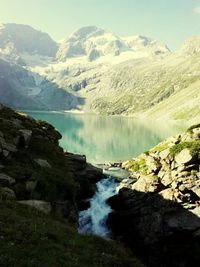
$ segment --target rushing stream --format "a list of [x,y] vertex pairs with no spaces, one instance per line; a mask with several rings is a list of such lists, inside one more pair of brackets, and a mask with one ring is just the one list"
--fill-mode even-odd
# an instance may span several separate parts
[[110,232],[106,225],[106,222],[109,214],[112,210],[108,204],[106,203],[107,199],[116,194],[116,192],[118,184],[114,178],[110,177],[109,178],[105,178],[98,182],[97,185],[97,190],[94,196],[90,200],[90,208],[79,213],[79,232],[84,233],[91,233],[102,236],[107,237],[110,235]]

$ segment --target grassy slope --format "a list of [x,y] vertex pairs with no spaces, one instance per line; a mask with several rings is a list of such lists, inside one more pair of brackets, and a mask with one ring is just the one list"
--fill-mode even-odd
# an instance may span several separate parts
[[[115,67],[110,70],[107,75],[107,83],[100,89],[91,103],[91,108],[98,112],[105,114],[121,114],[130,115],[139,113],[140,114],[144,114],[147,110],[147,115],[156,118],[166,118],[166,114],[170,119],[193,119],[195,115],[198,119],[200,118],[198,105],[200,100],[199,85],[199,54],[190,56],[184,54],[177,53],[163,59],[154,59],[126,62]],[[183,112],[180,111],[183,107]]]
[[92,266],[99,267],[103,266],[106,267],[132,267],[142,267],[143,265],[133,258],[130,253],[122,247],[111,241],[106,240],[90,235],[91,236],[86,236],[78,234],[75,229],[68,226],[66,222],[62,222],[41,213],[34,209],[12,202],[0,202],[0,266],[3,267],[73,267],[88,267]]
[[183,90],[174,94],[169,98],[160,103],[156,106],[147,111],[145,115],[148,117],[157,118],[165,118],[179,120],[189,120],[189,123],[195,123],[200,120],[200,105],[199,107],[200,99],[200,93],[199,86],[200,88],[200,83],[199,81],[193,84],[192,84]]

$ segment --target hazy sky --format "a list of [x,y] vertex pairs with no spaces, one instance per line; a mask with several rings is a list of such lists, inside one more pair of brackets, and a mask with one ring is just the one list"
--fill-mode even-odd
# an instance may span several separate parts
[[28,24],[36,28],[49,33],[56,41],[62,39],[78,28],[87,25],[95,25],[109,29],[121,36],[132,35],[144,35],[166,42],[170,48],[175,49],[179,47],[189,36],[200,34],[200,0],[0,0],[0,22],[4,23],[9,22]]

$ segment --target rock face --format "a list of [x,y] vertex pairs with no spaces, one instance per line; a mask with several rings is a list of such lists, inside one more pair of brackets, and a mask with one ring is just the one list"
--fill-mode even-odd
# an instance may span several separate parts
[[[146,153],[136,158],[121,165],[131,171],[134,179],[129,178],[120,183],[118,195],[109,200],[112,207],[115,210],[110,216],[109,222],[116,236],[121,238],[133,248],[137,250],[144,250],[144,254],[149,265],[147,266],[196,266],[196,259],[191,257],[191,253],[195,246],[200,246],[200,239],[198,239],[200,228],[200,211],[199,207],[200,203],[200,139],[195,135],[200,129],[200,125],[196,125],[188,129],[186,133],[168,139]],[[176,256],[173,263],[169,260],[176,250]]]
[[26,25],[10,23],[8,24],[3,24],[1,28],[0,29],[0,49],[4,48],[4,49],[9,45],[13,47],[16,51],[16,52],[23,53],[37,54],[47,56],[54,57],[56,53],[57,49],[57,45],[55,41],[53,41],[49,35],[40,31],[38,31],[27,25]]
[[19,114],[8,108],[0,105],[0,200],[11,200],[15,199],[21,203],[35,207],[40,210],[48,213],[52,212],[67,219],[71,222],[77,224],[78,212],[77,207],[80,202],[94,194],[96,182],[102,178],[102,170],[87,163],[85,156],[64,152],[62,148],[57,144],[62,135],[52,126],[46,122],[38,121],[24,115]]

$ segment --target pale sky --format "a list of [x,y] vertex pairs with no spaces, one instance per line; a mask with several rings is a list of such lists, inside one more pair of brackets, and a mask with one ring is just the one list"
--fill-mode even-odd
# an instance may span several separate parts
[[185,40],[191,36],[200,34],[200,0],[0,0],[0,22],[5,23],[10,22],[28,24],[35,28],[49,33],[52,38],[56,40],[62,39],[77,29],[83,26],[94,25],[108,29],[120,36],[135,35],[144,35],[164,42],[172,49],[179,48]]

